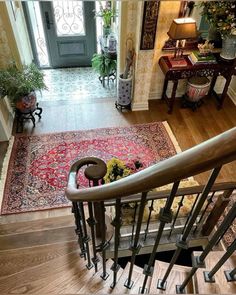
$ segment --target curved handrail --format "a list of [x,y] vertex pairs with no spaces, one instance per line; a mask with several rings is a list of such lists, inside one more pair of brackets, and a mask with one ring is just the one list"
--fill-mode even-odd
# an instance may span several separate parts
[[[117,181],[102,186],[83,189],[76,189],[76,174],[74,169],[70,170],[68,184],[66,191],[67,198],[72,201],[102,201],[127,196],[141,192],[148,191],[155,188],[201,173],[230,162],[236,160],[236,127],[187,150],[168,159],[162,161],[139,172]],[[75,167],[76,163],[72,165]]]

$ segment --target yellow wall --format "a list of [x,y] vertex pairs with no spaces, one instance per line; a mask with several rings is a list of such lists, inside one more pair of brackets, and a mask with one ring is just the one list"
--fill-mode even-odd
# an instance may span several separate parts
[[[168,38],[167,32],[174,18],[178,17],[181,1],[160,1],[160,6],[157,27],[155,46],[154,50],[139,50],[140,43],[143,11],[143,1],[128,1],[126,2],[122,2],[120,11],[121,13],[120,23],[121,25],[119,61],[118,66],[121,72],[123,71],[125,63],[125,43],[127,38],[129,37],[133,38],[135,46],[136,52],[135,72],[133,82],[133,95],[132,110],[141,110],[148,109],[148,99],[160,99],[164,81],[164,76],[158,64],[160,57],[169,53],[161,51],[165,42]],[[178,87],[177,96],[181,96],[185,92],[186,84],[186,80],[180,80]],[[228,92],[232,98],[236,95],[236,78],[233,78]],[[216,91],[220,93],[224,84],[224,79],[219,76],[216,86]],[[167,92],[171,93],[172,83],[170,83]]]
[[[15,5],[13,9],[9,2],[6,3],[9,19],[10,20],[12,29],[20,59],[21,64],[29,64],[33,61],[33,56],[29,39],[27,28],[23,11],[22,5],[20,1],[14,1]],[[14,13],[13,11],[14,8]]]
[[14,60],[18,63],[20,62],[20,58],[19,53],[17,49],[16,42],[13,33],[12,28],[8,14],[7,8],[5,2],[0,2],[0,67],[7,67],[12,60]]
[[120,21],[121,25],[120,50],[120,60],[119,64],[121,72],[122,72],[125,62],[125,42],[130,36],[134,41],[136,52],[135,72],[133,85],[134,90],[132,108],[133,110],[148,109],[148,98],[158,89],[162,88],[163,80],[162,74],[158,71],[157,62],[162,54],[161,49],[164,44],[164,41],[169,38],[166,33],[173,18],[177,17],[178,15],[180,5],[180,1],[161,1],[160,6],[157,29],[156,41],[154,50],[139,50],[142,26],[143,6],[143,1],[137,1],[135,2],[132,1],[121,3],[121,17]]

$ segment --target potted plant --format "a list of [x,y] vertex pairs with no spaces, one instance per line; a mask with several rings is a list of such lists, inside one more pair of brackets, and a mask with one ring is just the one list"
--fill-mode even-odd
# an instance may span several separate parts
[[110,54],[102,53],[96,53],[93,55],[92,62],[92,68],[100,74],[99,80],[103,83],[103,87],[104,85],[105,77],[107,77],[109,81],[109,77],[109,76],[114,75],[115,77],[116,68],[117,64],[116,60],[112,59],[109,55]]
[[27,113],[29,111],[34,109],[37,101],[35,91],[40,90],[47,89],[47,88],[44,82],[44,76],[42,72],[37,68],[35,64],[25,65],[22,69],[18,69],[14,64],[6,69],[0,69],[0,96],[3,97],[7,95],[12,103],[13,107],[19,110],[23,113]]
[[111,28],[112,18],[116,16],[116,14],[115,9],[112,8],[110,2],[111,1],[106,1],[105,7],[104,8],[101,1],[99,1],[99,11],[95,13],[95,16],[100,17],[102,17],[103,23],[103,35],[104,37],[108,37],[108,36],[111,32]]
[[208,23],[213,27],[221,34],[222,42],[222,46],[221,57],[225,59],[234,59],[236,56],[236,1],[208,1],[206,2],[201,2],[200,7],[203,7],[202,14]]

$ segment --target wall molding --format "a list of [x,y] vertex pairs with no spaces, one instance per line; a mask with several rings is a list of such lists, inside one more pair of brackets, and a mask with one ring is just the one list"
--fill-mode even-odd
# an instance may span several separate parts
[[14,117],[14,113],[11,107],[7,98],[6,96],[5,98],[1,99],[0,108],[0,141],[7,141],[10,139],[12,132]]
[[149,105],[148,101],[144,101],[146,102],[133,102],[132,105],[132,111],[138,111],[149,110]]
[[236,91],[231,87],[229,87],[228,90],[227,95],[228,93],[228,95],[235,105],[236,105]]

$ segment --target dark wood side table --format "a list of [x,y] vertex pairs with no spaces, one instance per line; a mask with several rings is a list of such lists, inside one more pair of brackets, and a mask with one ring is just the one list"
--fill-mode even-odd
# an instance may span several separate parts
[[[204,76],[206,77],[211,76],[212,78],[210,87],[209,94],[213,94],[217,101],[217,105],[218,109],[222,108],[224,100],[227,94],[228,87],[231,81],[232,76],[236,74],[235,66],[236,66],[235,60],[227,61],[220,58],[219,54],[215,54],[217,63],[208,63],[193,65],[186,55],[184,57],[187,62],[187,66],[181,67],[172,67],[169,61],[168,56],[162,56],[159,61],[160,67],[165,76],[163,90],[161,99],[165,100],[168,106],[168,114],[172,113],[174,105],[178,83],[179,79],[185,79],[189,78],[193,76]],[[222,94],[218,96],[214,90],[217,79],[219,75],[223,76],[226,80]],[[172,90],[171,97],[168,97],[166,93],[169,81],[173,81],[173,86]]]

